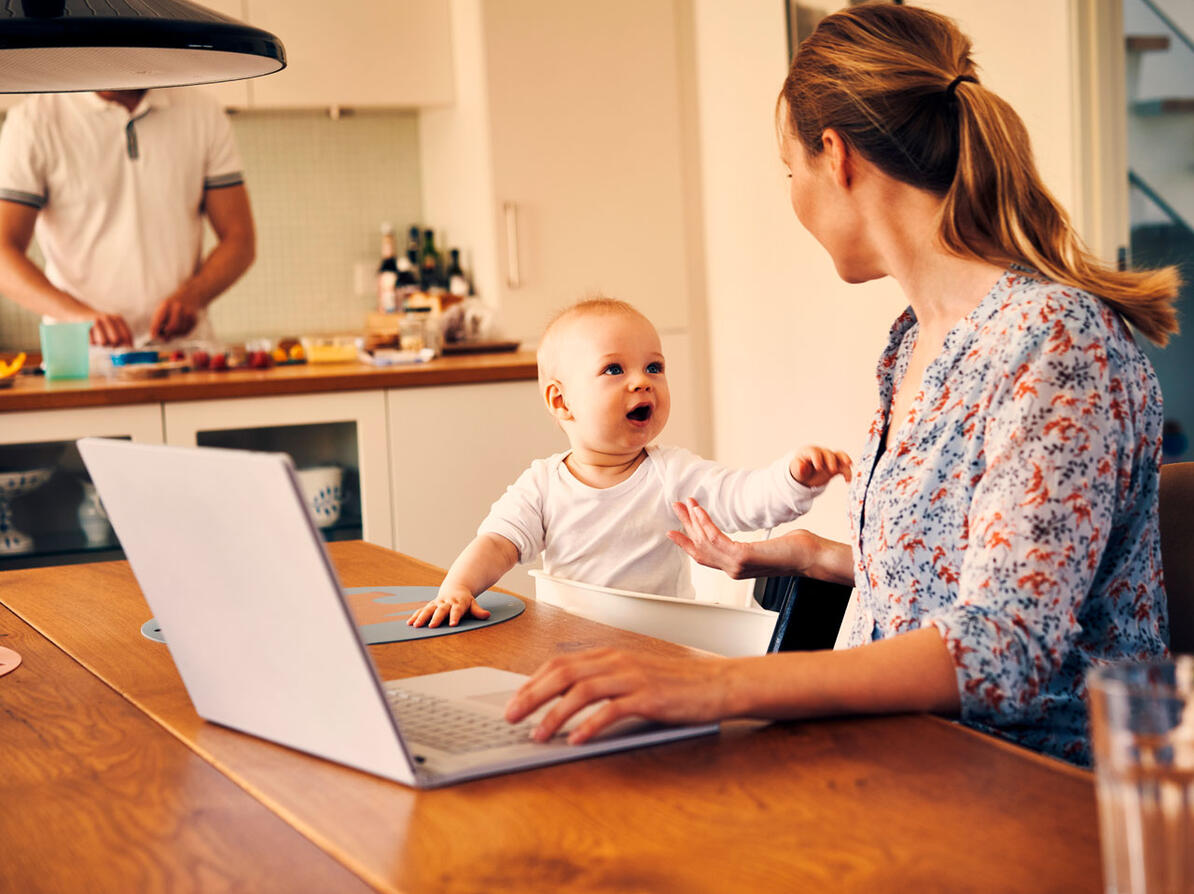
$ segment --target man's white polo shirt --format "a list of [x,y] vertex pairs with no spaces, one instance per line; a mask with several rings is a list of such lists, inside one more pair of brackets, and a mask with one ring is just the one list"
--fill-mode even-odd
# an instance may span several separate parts
[[[132,112],[91,92],[35,95],[10,110],[0,134],[0,198],[40,209],[34,232],[46,261],[46,275],[54,285],[100,311],[122,314],[137,339],[146,336],[156,306],[197,270],[201,260],[203,227],[202,206],[206,190],[242,184],[241,162],[226,113],[209,96],[189,88],[149,90]],[[205,316],[193,336],[210,337]]]

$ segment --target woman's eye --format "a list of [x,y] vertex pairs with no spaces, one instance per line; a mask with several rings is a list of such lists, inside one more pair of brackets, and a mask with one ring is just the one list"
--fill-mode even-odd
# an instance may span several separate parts
[[663,364],[659,362],[651,362],[646,368],[648,373],[653,374],[662,374],[664,370]]
[[602,371],[602,375],[622,375],[623,370],[620,364],[614,363],[606,366]]

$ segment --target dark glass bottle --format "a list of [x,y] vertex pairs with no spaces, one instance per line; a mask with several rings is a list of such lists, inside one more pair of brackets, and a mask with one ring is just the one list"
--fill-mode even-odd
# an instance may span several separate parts
[[438,288],[442,286],[440,257],[434,243],[434,232],[430,229],[424,229],[423,234],[423,240],[419,265],[421,286],[425,289]]
[[453,295],[464,297],[470,293],[470,286],[459,261],[460,249],[454,248],[449,251],[450,260],[444,275],[447,285],[447,290]]
[[378,270],[378,310],[387,313],[395,311],[397,307],[396,288],[398,284],[399,272],[396,258],[395,242],[392,224],[384,223],[381,229],[381,259]]

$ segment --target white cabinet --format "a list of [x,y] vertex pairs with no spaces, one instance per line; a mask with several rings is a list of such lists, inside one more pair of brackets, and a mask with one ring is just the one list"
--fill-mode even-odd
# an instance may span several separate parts
[[111,530],[101,515],[91,511],[87,529],[79,513],[90,504],[88,495],[89,479],[74,442],[81,437],[117,437],[145,443],[162,443],[162,420],[160,404],[11,412],[0,414],[0,471],[19,472],[50,468],[53,472],[33,489],[0,494],[0,535],[21,532],[10,539],[0,536],[0,570],[70,561],[95,561],[119,557]]
[[[387,392],[393,487],[394,549],[446,568],[470,540],[492,504],[533,460],[564,450],[568,443],[542,404],[534,381],[522,381],[395,390]],[[533,581],[521,566],[508,573],[499,583],[521,595],[534,596]]]
[[284,71],[248,82],[250,109],[354,107],[413,107],[451,103],[453,94],[452,51],[448,25],[448,0],[394,0],[332,4],[322,0],[244,0],[246,22],[276,35],[285,45],[288,63]]
[[[689,320],[682,169],[682,144],[676,12],[672,3],[613,0],[597,3],[559,3],[552,0],[494,0],[485,4],[483,16],[494,191],[502,215],[499,294],[505,318],[518,334],[533,335],[550,308],[596,290],[634,303],[662,330],[686,328]],[[512,208],[516,220],[505,221],[506,208]]]
[[[645,312],[665,337],[683,345],[682,357],[668,358],[670,377],[695,402],[686,409],[693,419],[706,419],[707,386],[698,372],[704,355],[702,270],[695,104],[689,5],[679,0],[607,0],[601,3],[561,3],[556,0],[457,0],[451,5],[457,102],[449,109],[426,109],[419,115],[424,211],[451,243],[469,246],[476,285],[483,300],[497,307],[507,335],[534,343],[554,310],[596,292],[626,300]],[[664,436],[667,441],[707,452],[707,432],[674,427]]]
[[[361,536],[364,540],[390,548],[392,541],[385,393],[379,390],[170,403],[164,406],[165,443],[181,446],[208,446],[288,452],[299,468],[321,465],[336,465],[345,470],[346,508],[359,506]],[[345,521],[351,523],[356,518],[346,516]]]

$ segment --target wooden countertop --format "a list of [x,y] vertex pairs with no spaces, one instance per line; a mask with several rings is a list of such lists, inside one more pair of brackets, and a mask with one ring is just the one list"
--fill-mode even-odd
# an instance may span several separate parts
[[160,379],[133,381],[111,378],[47,381],[42,376],[19,375],[11,388],[0,389],[0,413],[6,412],[281,395],[534,379],[538,373],[534,353],[529,351],[442,357],[426,363],[380,368],[358,363],[307,364],[277,367],[267,370],[236,370],[175,373]]
[[[364,881],[381,891],[671,891],[716,892],[773,890],[902,891],[1096,891],[1100,876],[1094,785],[1091,774],[939,719],[917,715],[768,724],[727,723],[718,735],[420,792],[204,722],[195,714],[166,648],[141,636],[139,627],[150,614],[126,562],[5,572],[0,597],[8,608]],[[466,634],[369,647],[384,679],[484,663],[528,673],[550,654],[600,644],[659,654],[685,654],[684,648],[601,625],[532,602],[516,620]],[[434,584],[443,571],[374,545],[331,543],[328,550],[344,585]],[[0,782],[14,752],[0,749]],[[184,804],[194,793],[177,791]]]

